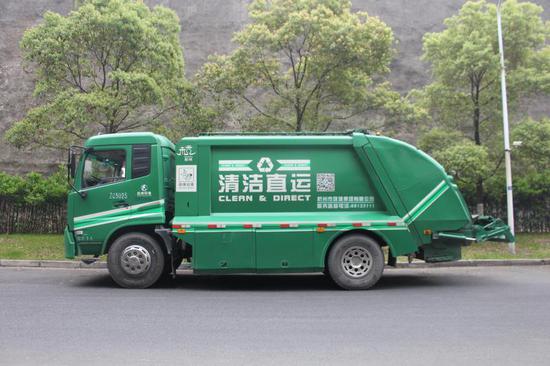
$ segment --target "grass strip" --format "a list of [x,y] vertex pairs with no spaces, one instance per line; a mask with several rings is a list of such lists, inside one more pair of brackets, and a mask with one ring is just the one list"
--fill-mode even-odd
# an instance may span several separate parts
[[[61,260],[65,259],[63,251],[63,236],[55,234],[0,234],[0,259],[10,259]],[[517,235],[516,250],[515,256],[508,252],[508,245],[505,243],[493,243],[489,242],[473,244],[467,247],[463,247],[462,254],[463,259],[550,259],[550,233],[537,234],[527,233]]]

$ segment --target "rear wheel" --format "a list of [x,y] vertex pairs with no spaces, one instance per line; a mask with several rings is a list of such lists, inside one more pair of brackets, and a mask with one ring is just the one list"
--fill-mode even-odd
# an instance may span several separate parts
[[327,260],[328,270],[331,277],[335,283],[343,289],[354,290],[362,290],[370,288],[381,278],[384,267],[384,255],[378,243],[374,240],[366,236],[359,234],[352,234],[337,240],[334,244],[329,253]]
[[157,241],[147,234],[139,233],[128,233],[116,239],[109,250],[107,261],[109,272],[114,281],[121,286],[127,288],[146,288],[152,286],[161,276],[163,272],[165,264],[165,258],[164,253]]

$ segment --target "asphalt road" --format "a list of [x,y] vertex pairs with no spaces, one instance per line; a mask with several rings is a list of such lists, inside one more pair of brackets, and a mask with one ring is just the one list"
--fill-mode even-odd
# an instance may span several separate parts
[[199,277],[183,274],[175,280],[149,290],[126,290],[116,287],[105,270],[28,269],[0,268],[0,365],[34,364],[39,365],[245,365],[550,365],[550,266],[502,267],[436,269],[387,269],[381,282],[370,291],[350,292],[337,290],[323,275]]

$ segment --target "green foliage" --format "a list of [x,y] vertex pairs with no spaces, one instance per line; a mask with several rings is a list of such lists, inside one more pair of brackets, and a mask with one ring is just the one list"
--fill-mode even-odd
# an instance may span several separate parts
[[477,145],[470,141],[465,140],[454,144],[444,149],[435,151],[434,150],[433,157],[444,166],[447,171],[453,175],[456,181],[460,186],[464,193],[468,195],[474,192],[477,179],[486,177],[490,173],[488,154],[485,147]]
[[483,146],[477,145],[457,131],[438,128],[434,128],[422,136],[418,143],[419,148],[434,157],[437,161],[443,165],[447,172],[452,175],[463,193],[467,198],[471,198],[475,191],[478,179],[483,179],[488,177],[490,173],[490,161],[487,148]]
[[[550,46],[547,46],[539,52],[534,53],[529,61],[530,63],[530,67],[522,69],[517,72],[516,82],[520,83],[537,92],[546,94],[550,94]],[[548,25],[547,28],[550,28]]]
[[24,187],[24,178],[17,176],[13,176],[3,172],[0,172],[0,197],[15,197],[21,195],[24,190],[23,185]]
[[184,82],[182,50],[179,41],[179,19],[173,11],[161,6],[150,9],[140,1],[124,0],[84,0],[77,9],[66,16],[51,12],[45,12],[43,23],[26,31],[20,45],[25,61],[32,66],[36,76],[35,96],[41,104],[29,110],[24,119],[15,123],[6,134],[7,140],[18,147],[33,144],[52,147],[66,147],[69,143],[84,139],[98,132],[110,133],[154,126],[166,111],[172,110],[177,91]]
[[512,132],[512,141],[521,141],[521,145],[514,150],[514,159],[519,159],[517,160],[523,171],[527,169],[535,171],[539,171],[550,170],[550,119],[548,118],[537,121],[529,119],[517,125]]
[[[495,158],[489,155],[489,149],[485,146],[476,145],[457,131],[434,128],[422,136],[418,143],[420,148],[431,155],[443,165],[455,178],[466,198],[470,202],[475,202],[475,183],[478,178],[482,178],[485,183],[485,199],[494,203],[505,203],[506,197],[504,169],[501,164],[495,164]],[[533,210],[544,210],[549,201],[550,193],[550,119],[543,119],[539,121],[528,119],[516,125],[512,131],[511,141],[521,141],[521,146],[513,147],[512,154],[512,160],[514,187],[514,196],[516,201]],[[497,162],[502,164],[502,154]]]
[[175,107],[172,120],[172,125],[168,126],[165,124],[158,124],[155,128],[155,132],[160,133],[167,137],[173,141],[177,141],[183,136],[189,136],[204,132],[210,132],[216,129],[222,129],[223,126],[217,118],[219,116],[218,111],[204,103],[205,93],[194,84],[186,83],[178,88]]
[[362,12],[351,12],[351,2],[335,0],[255,0],[249,6],[250,24],[233,36],[238,48],[231,54],[211,57],[198,74],[198,83],[213,103],[212,110],[233,125],[249,129],[286,130],[327,130],[333,122],[347,119],[365,112],[387,107],[397,120],[406,120],[417,111],[386,84],[380,81],[387,74],[394,51],[392,47],[394,41],[391,29],[379,19]]
[[[466,2],[458,14],[445,20],[446,29],[437,33],[427,33],[424,38],[424,59],[432,64],[433,80],[421,93],[416,93],[418,104],[428,111],[434,126],[453,131],[451,140],[462,140],[466,138],[479,146],[483,146],[485,151],[468,146],[466,150],[476,154],[475,161],[483,154],[487,157],[486,168],[494,172],[498,171],[502,160],[500,72],[500,62],[497,33],[496,6],[483,0]],[[506,0],[501,8],[508,90],[508,103],[512,119],[520,112],[522,102],[535,93],[549,92],[550,68],[550,50],[547,44],[550,26],[541,19],[542,8],[532,3]],[[464,172],[470,181],[477,176],[475,201],[480,204],[485,200],[484,183],[492,187],[498,176]],[[444,159],[457,157],[458,148],[442,140],[441,146],[449,145],[448,149],[442,150]],[[425,139],[428,145],[436,141],[428,135]]]
[[514,173],[514,182],[516,198],[523,200],[540,203],[550,201],[550,119],[543,119],[540,121],[536,121],[528,119],[515,127],[512,132],[512,139],[515,141],[521,141],[521,145],[513,149]]
[[427,132],[422,135],[418,142],[418,147],[425,152],[431,155],[437,152],[441,151],[458,143],[466,141],[464,137],[460,132],[453,130],[449,130],[441,128],[433,128]]
[[[500,122],[500,68],[495,5],[482,1],[467,1],[458,14],[445,20],[446,28],[443,32],[426,34],[424,38],[424,59],[431,62],[434,82],[426,88],[424,102],[434,120],[439,124],[460,130],[479,144],[486,139],[490,139]],[[517,110],[520,100],[529,96],[533,92],[544,90],[547,86],[550,75],[550,53],[546,43],[550,28],[541,18],[542,8],[532,3],[507,0],[502,4],[502,19],[507,73],[509,106],[512,111]],[[540,68],[546,64],[546,70]]]
[[520,200],[524,199],[532,201],[534,197],[539,197],[548,200],[548,196],[550,195],[550,171],[546,170],[547,171],[534,172],[530,172],[522,176],[517,177],[514,183],[516,198]]
[[68,190],[66,180],[66,171],[64,167],[59,167],[58,171],[47,177],[35,172],[31,172],[24,176],[10,175],[0,171],[0,198],[22,203],[34,204],[38,204],[47,202],[52,203],[60,203],[65,201]]

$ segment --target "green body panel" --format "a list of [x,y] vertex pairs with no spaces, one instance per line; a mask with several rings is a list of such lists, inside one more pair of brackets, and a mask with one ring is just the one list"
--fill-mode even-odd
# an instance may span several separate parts
[[[393,255],[405,255],[419,251],[419,247],[431,244],[432,235],[424,235],[424,230],[455,230],[471,224],[470,215],[460,194],[441,166],[428,156],[412,146],[392,139],[355,133],[351,135],[317,136],[203,136],[182,139],[177,145],[176,170],[176,209],[173,224],[185,229],[184,235],[174,228],[173,234],[193,247],[193,268],[197,271],[212,271],[216,262],[220,271],[240,271],[230,265],[237,258],[255,258],[255,271],[295,271],[324,268],[325,258],[331,244],[339,236],[352,230],[367,231],[389,246]],[[254,240],[232,245],[232,250],[213,261],[205,253],[213,248],[206,238],[214,230],[243,232],[245,225]],[[322,233],[317,231],[318,224],[329,224]],[[291,223],[295,228],[280,227]]]
[[429,243],[429,236],[420,235],[426,228],[436,232],[442,230],[457,230],[471,224],[471,215],[460,193],[451,178],[437,162],[417,148],[400,141],[383,137],[372,137],[370,139],[376,158],[380,161],[383,171],[388,176],[387,181],[390,182],[401,202],[404,211],[400,210],[398,214],[404,218],[406,222],[416,230],[423,243]]
[[311,228],[307,229],[294,229],[286,230],[278,228],[274,229],[256,230],[255,235],[257,241],[256,248],[256,267],[262,270],[292,270],[315,267],[313,260],[313,244],[314,232]]
[[256,265],[254,238],[253,232],[238,229],[234,230],[211,230],[196,236],[196,245],[197,249],[193,254],[193,259],[195,263],[201,263],[201,270],[209,271],[224,270],[246,272],[251,272],[255,271]]
[[[220,135],[183,138],[175,147],[165,139],[157,135],[143,133],[99,136],[89,139],[86,146],[96,149],[125,149],[131,165],[132,144],[151,144],[151,171],[149,175],[135,179],[128,175],[124,181],[86,190],[89,196],[82,200],[75,192],[69,196],[69,227],[66,233],[66,255],[102,254],[107,250],[106,244],[117,231],[130,226],[153,225],[172,226],[172,236],[192,248],[192,266],[196,273],[273,272],[322,271],[331,244],[341,236],[353,232],[366,233],[388,247],[393,256],[414,254],[427,261],[443,261],[460,259],[460,246],[467,244],[473,234],[478,240],[506,236],[506,227],[484,221],[485,226],[473,222],[465,202],[453,181],[436,161],[411,145],[393,139],[359,133],[336,135]],[[116,209],[109,198],[109,192],[128,192],[129,208]],[[146,199],[134,194],[145,184],[151,193]],[[75,183],[78,188],[81,184],[78,174]]]

